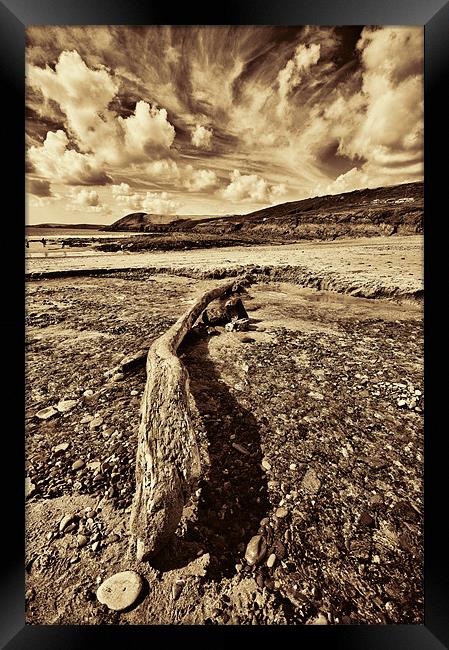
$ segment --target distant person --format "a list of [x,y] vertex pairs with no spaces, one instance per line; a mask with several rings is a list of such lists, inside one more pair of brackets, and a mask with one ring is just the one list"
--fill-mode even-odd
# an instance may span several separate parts
[[46,240],[47,239],[43,238],[42,237],[41,242],[43,245],[43,247],[46,247]]

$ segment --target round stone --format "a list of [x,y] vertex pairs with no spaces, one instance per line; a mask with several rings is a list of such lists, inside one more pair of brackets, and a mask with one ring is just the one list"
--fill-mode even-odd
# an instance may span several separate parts
[[287,516],[288,512],[284,507],[279,507],[275,512],[275,516],[278,518],[283,518]]
[[72,464],[72,470],[76,471],[83,468],[85,464],[83,460],[79,459]]
[[126,609],[135,603],[141,592],[143,587],[143,581],[140,575],[133,571],[125,571],[113,575],[104,581],[97,590],[97,598],[101,604],[105,604],[110,610],[119,611]]

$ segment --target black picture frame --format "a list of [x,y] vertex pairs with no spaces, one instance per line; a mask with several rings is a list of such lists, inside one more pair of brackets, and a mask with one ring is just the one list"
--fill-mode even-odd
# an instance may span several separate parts
[[[445,339],[437,308],[437,279],[445,276],[441,265],[445,257],[437,246],[443,241],[439,235],[447,183],[438,152],[444,149],[444,136],[447,132],[443,92],[447,86],[449,54],[449,3],[439,0],[341,0],[279,0],[269,3],[230,0],[204,7],[196,3],[187,3],[170,10],[167,5],[141,0],[38,0],[2,0],[0,4],[0,32],[4,161],[4,197],[11,201],[3,223],[3,235],[8,242],[3,257],[3,312],[0,323],[5,360],[3,370],[5,380],[3,415],[3,458],[0,462],[2,541],[5,547],[2,557],[0,603],[0,647],[10,650],[26,649],[64,650],[130,643],[130,647],[137,647],[137,643],[205,643],[211,640],[224,646],[233,641],[264,643],[324,644],[328,647],[361,650],[377,649],[414,650],[449,648],[449,588],[445,515],[446,471],[444,417],[445,396],[434,376]],[[24,214],[24,59],[26,26],[39,24],[100,24],[133,25],[150,24],[351,25],[423,25],[425,30],[425,213],[424,259],[425,263],[425,377],[426,399],[425,434],[425,624],[421,626],[406,625],[245,627],[219,626],[210,627],[140,626],[25,626],[24,597],[24,402],[25,387],[23,358],[24,342],[24,266],[23,245],[25,220],[20,216]]]

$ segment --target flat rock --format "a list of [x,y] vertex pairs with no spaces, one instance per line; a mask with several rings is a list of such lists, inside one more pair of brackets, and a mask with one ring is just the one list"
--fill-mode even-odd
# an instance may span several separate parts
[[71,443],[60,443],[60,444],[53,447],[53,452],[56,454],[60,454],[64,452],[69,448],[70,444]]
[[83,416],[83,417],[80,421],[81,424],[85,424],[89,423],[94,420],[94,418],[93,416],[88,414],[88,415]]
[[74,408],[76,406],[77,402],[76,400],[62,400],[58,402],[57,406],[57,410],[62,413],[64,413],[68,412]]
[[89,424],[89,428],[93,430],[94,429],[100,427],[103,423],[103,418],[99,416],[92,419]]
[[85,464],[83,460],[79,459],[72,464],[72,470],[76,471],[83,468]]
[[116,611],[121,611],[133,605],[139,597],[143,587],[143,581],[140,575],[133,571],[125,571],[113,575],[104,581],[97,590],[97,598],[100,603],[104,604],[110,609]]
[[264,558],[267,549],[267,545],[264,537],[260,535],[255,535],[257,536],[253,536],[247,546],[245,554],[245,558],[248,564],[254,565],[260,562]]
[[305,490],[311,494],[316,494],[319,490],[321,486],[321,482],[318,478],[314,469],[313,468],[309,468],[304,476],[302,481],[302,485]]
[[42,420],[46,420],[57,414],[59,412],[52,406],[50,406],[40,410],[36,413],[36,417],[37,417]]

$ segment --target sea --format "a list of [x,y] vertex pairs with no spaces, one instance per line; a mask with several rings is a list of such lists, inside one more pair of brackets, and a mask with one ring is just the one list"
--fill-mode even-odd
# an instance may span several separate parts
[[[95,239],[108,238],[119,238],[142,234],[143,233],[131,232],[107,232],[95,229],[57,228],[39,228],[31,226],[25,226],[25,237],[40,240],[44,237],[46,239],[77,238]],[[148,235],[152,233],[144,233]]]

